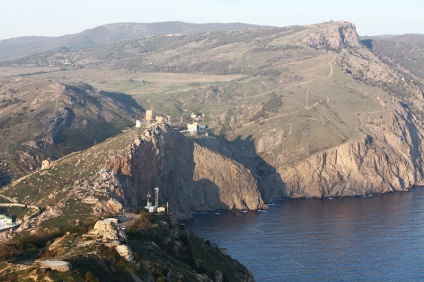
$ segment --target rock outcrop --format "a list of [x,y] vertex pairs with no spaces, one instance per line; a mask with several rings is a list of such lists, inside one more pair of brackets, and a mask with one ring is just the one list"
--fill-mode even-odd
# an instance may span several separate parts
[[106,220],[101,220],[97,221],[94,227],[88,234],[90,235],[97,236],[101,236],[104,240],[118,243],[127,241],[127,238],[125,232],[119,229],[116,222],[112,219],[104,219]]
[[422,142],[424,135],[424,130],[415,124],[416,119],[406,105],[398,104],[391,116],[391,122],[387,127],[383,125],[373,125],[370,129],[373,134],[367,136],[362,140],[342,145],[324,152],[318,153],[291,167],[284,168],[281,173],[286,186],[283,190],[283,196],[296,198],[301,197],[320,197],[365,195],[373,193],[381,193],[395,191],[404,191],[416,185],[422,184],[424,175],[422,165],[424,157]]
[[121,257],[122,257],[127,261],[131,263],[134,263],[134,256],[133,252],[129,246],[127,245],[117,245],[115,249]]
[[307,46],[319,49],[327,49],[340,50],[341,48],[348,47],[356,48],[360,46],[360,42],[356,29],[355,25],[349,22],[338,22],[325,25],[321,28],[317,29],[315,33],[307,34],[307,36],[302,37],[301,40]]
[[178,218],[187,217],[189,211],[202,211],[226,209],[246,209],[253,210],[266,208],[259,192],[257,182],[249,170],[239,163],[191,141],[165,124],[158,124],[142,133],[141,140],[137,140],[132,146],[129,156],[118,156],[106,166],[111,169],[120,177],[128,204],[136,206],[144,205],[148,190],[152,193],[154,187],[160,187],[159,204],[169,203],[172,211]]

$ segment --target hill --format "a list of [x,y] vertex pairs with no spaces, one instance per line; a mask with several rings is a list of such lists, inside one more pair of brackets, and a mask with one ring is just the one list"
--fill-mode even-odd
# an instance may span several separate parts
[[117,136],[81,152],[76,152],[51,163],[50,167],[33,173],[15,181],[1,190],[0,194],[13,202],[35,205],[47,211],[34,218],[26,218],[19,230],[31,230],[40,226],[57,226],[66,227],[77,221],[88,221],[119,212],[124,208],[144,207],[147,200],[146,196],[149,191],[153,195],[153,188],[160,187],[159,202],[162,206],[168,202],[174,218],[181,219],[190,218],[190,211],[207,211],[241,209],[258,210],[266,207],[261,196],[258,185],[250,170],[232,159],[191,141],[165,124],[157,124],[143,129],[137,128]]
[[127,40],[160,35],[187,34],[191,34],[202,33],[221,30],[240,29],[253,28],[253,25],[238,23],[230,23],[226,24],[222,23],[195,24],[180,22],[158,22],[156,23],[117,23],[104,25],[90,29],[85,30],[79,33],[55,37],[19,37],[0,41],[0,61],[13,60],[30,54],[54,50],[67,50],[91,47],[125,41]]
[[212,281],[254,281],[253,275],[242,265],[216,247],[196,236],[181,225],[177,224],[166,215],[152,215],[144,212],[139,215],[132,214],[134,221],[126,223],[128,227],[125,232],[114,225],[106,225],[100,220],[96,224],[78,225],[72,226],[65,229],[46,229],[30,235],[22,235],[7,244],[0,244],[0,280],[5,281],[45,280],[54,281]]
[[30,171],[34,171],[41,167],[41,161],[48,159],[53,160],[75,151],[84,149],[119,133],[122,129],[133,125],[135,119],[141,115],[142,111],[141,107],[124,94],[103,92],[85,83],[66,84],[42,80],[20,79],[4,80],[0,87],[0,126],[1,130],[0,147],[0,169],[2,176],[0,184],[5,184],[15,177],[19,177]]

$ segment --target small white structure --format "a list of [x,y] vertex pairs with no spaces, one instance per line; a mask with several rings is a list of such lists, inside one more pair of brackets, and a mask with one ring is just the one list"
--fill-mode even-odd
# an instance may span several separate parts
[[198,115],[196,113],[192,112],[191,114],[191,118],[194,119],[198,117]]
[[156,116],[156,122],[158,123],[162,123],[163,121],[163,117],[161,116]]
[[165,213],[166,211],[165,207],[158,207],[157,210],[158,213]]
[[14,221],[13,223],[13,219],[8,217],[5,215],[0,215],[0,229],[3,229],[13,227],[17,225]]
[[196,122],[192,122],[194,123],[188,123],[187,125],[187,129],[189,132],[190,133],[195,134],[193,133],[197,133],[198,129],[198,123]]
[[149,212],[152,213],[156,212],[157,211],[157,207],[155,206],[150,206],[149,208]]
[[137,128],[141,128],[142,125],[140,120],[136,120],[136,124],[135,127]]
[[158,209],[161,209],[161,207],[158,207],[158,197],[159,189],[158,187],[154,188],[155,194],[155,204],[153,207],[152,204],[150,201],[150,197],[151,198],[150,192],[148,192],[147,197],[147,206],[145,208],[151,213],[158,212]]
[[42,170],[50,168],[50,162],[47,160],[43,160],[42,163],[42,167],[41,168]]

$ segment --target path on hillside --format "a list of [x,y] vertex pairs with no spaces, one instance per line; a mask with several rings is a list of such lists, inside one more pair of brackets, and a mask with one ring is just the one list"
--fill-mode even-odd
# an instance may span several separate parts
[[[333,100],[347,100],[347,98],[331,98],[326,95],[322,95],[324,96],[314,94],[311,90],[311,86],[309,86],[306,91],[305,104],[303,109],[298,110],[287,113],[280,114],[275,116],[261,119],[253,121],[243,124],[243,126],[248,126],[260,122],[265,122],[279,118],[297,114],[304,111],[308,111],[323,103],[327,103]],[[328,80],[333,77],[334,71],[334,66],[333,64],[337,57],[337,53],[328,63],[330,67],[330,72],[328,76],[322,79],[322,81]],[[355,116],[359,118],[360,122],[360,127],[362,127],[362,120],[359,115],[370,114],[375,114],[386,111],[388,110],[383,108],[383,109],[375,111],[355,113],[349,116]],[[309,98],[310,94],[321,99],[309,106]],[[322,92],[328,89],[326,85],[319,83],[321,85],[321,89],[318,89],[314,92]],[[361,97],[368,97],[369,92],[365,90],[358,90],[358,91],[362,92]],[[330,119],[326,113],[326,119],[317,113],[318,117],[324,122]],[[375,99],[379,102],[380,97],[379,96]],[[393,106],[393,103],[386,105],[389,106]],[[317,81],[313,80],[312,83]]]
[[259,120],[252,121],[244,124],[241,126],[248,126],[258,122],[263,122],[268,121],[282,117],[283,117],[296,114],[302,111],[298,110],[296,111],[291,112],[283,114],[282,114],[267,118]]
[[18,202],[14,199],[1,194],[0,193],[0,197],[2,197],[7,200],[11,202],[9,203],[16,203]]
[[309,86],[306,92],[305,107],[306,110],[308,110],[308,106],[309,92],[310,87]]
[[333,63],[335,60],[337,56],[337,54],[335,54],[333,59],[328,63],[330,66],[330,73],[328,77],[323,79],[323,81],[326,80],[330,79],[333,75]]

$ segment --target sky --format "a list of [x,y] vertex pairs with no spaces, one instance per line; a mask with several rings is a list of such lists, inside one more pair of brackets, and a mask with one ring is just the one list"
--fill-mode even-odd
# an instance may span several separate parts
[[57,36],[81,32],[83,30],[105,24],[120,22],[135,22],[144,23],[164,21],[181,21],[193,23],[230,22],[239,22],[262,25],[283,26],[313,24],[333,20],[346,20],[355,24],[360,35],[402,34],[409,33],[424,33],[424,0],[267,0],[71,0],[0,0],[0,39],[24,36]]

